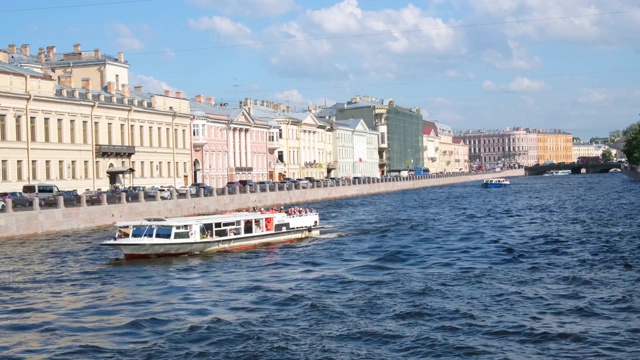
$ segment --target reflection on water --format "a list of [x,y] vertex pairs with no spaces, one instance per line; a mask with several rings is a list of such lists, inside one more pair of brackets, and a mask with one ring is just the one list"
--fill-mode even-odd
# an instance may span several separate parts
[[315,203],[325,227],[319,238],[246,251],[143,260],[124,261],[118,251],[97,245],[113,235],[109,230],[0,242],[0,358],[250,358],[283,359],[316,358],[370,358],[374,359],[479,356],[486,358],[575,358],[580,357],[635,358],[640,352],[638,316],[640,236],[637,207],[640,186],[617,174],[515,178],[510,188],[482,189],[479,182]]

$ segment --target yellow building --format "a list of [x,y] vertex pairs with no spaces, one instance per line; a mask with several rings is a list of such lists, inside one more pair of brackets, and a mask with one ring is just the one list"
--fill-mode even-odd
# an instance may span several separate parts
[[191,146],[189,101],[179,91],[176,96],[145,94],[140,86],[132,93],[124,83],[121,91],[116,91],[115,85],[109,82],[106,91],[92,90],[89,86],[77,88],[64,86],[47,75],[3,62],[9,57],[4,53],[0,60],[0,191],[21,191],[23,185],[37,183],[54,183],[61,189],[108,189],[112,184],[125,185],[181,185],[191,179]]
[[538,163],[542,164],[549,161],[554,161],[558,163],[562,162],[569,163],[573,161],[573,148],[572,135],[560,130],[553,130],[549,131],[543,130],[536,130],[538,143],[538,147],[537,151],[538,155]]

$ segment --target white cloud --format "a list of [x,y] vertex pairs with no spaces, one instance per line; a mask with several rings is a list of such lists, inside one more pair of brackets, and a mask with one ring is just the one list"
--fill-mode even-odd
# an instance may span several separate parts
[[449,77],[458,77],[459,75],[459,74],[456,70],[452,69],[449,69],[445,71],[445,75]]
[[143,42],[134,36],[133,31],[127,26],[121,23],[113,24],[113,28],[117,34],[117,39],[114,41],[117,47],[123,50],[140,50],[144,48]]
[[581,89],[582,95],[578,98],[578,102],[583,104],[600,105],[608,103],[612,100],[612,97],[606,93],[607,92],[603,90],[587,89]]
[[531,57],[528,50],[519,45],[519,43],[514,40],[508,38],[507,43],[511,53],[510,57],[506,57],[497,51],[495,50],[487,50],[482,56],[483,60],[491,64],[498,69],[507,69],[526,70],[535,68],[540,66],[541,62],[540,57]]
[[447,61],[447,57],[464,54],[466,50],[462,32],[453,28],[458,23],[430,16],[421,9],[411,4],[399,9],[387,9],[372,11],[361,8],[357,0],[345,0],[323,8],[308,10],[295,20],[284,24],[277,24],[265,29],[263,36],[268,41],[282,41],[264,48],[270,52],[270,63],[275,72],[287,77],[302,76],[327,79],[328,75],[336,79],[348,77],[376,79],[396,79],[413,75],[406,75],[415,72],[424,73],[425,68],[435,68],[434,64]]
[[176,52],[169,48],[164,48],[163,50],[163,54],[166,59],[173,60],[177,58]]
[[192,19],[188,19],[188,24],[192,29],[200,31],[210,31],[219,36],[219,38],[224,40],[228,43],[245,44],[251,43],[252,32],[250,28],[238,22],[233,22],[231,19],[217,16],[208,17],[204,16],[196,20]]
[[274,94],[276,101],[288,106],[293,110],[301,111],[306,110],[311,104],[312,106],[312,102],[304,98],[304,96],[295,89],[287,90],[282,92],[278,92]]
[[548,87],[544,81],[531,80],[525,77],[517,77],[508,84],[502,85],[498,85],[489,80],[485,80],[482,85],[483,89],[488,91],[495,92],[501,91],[504,92],[536,92],[548,89]]
[[165,89],[174,90],[174,88],[163,81],[154,78],[150,76],[143,75],[130,72],[129,75],[129,81],[133,88],[135,86],[143,86],[145,92],[157,94],[162,94]]
[[187,2],[201,7],[210,8],[214,8],[215,10],[228,15],[240,15],[250,17],[272,17],[281,15],[296,9],[296,5],[294,0],[235,0],[231,1],[227,0],[188,0]]

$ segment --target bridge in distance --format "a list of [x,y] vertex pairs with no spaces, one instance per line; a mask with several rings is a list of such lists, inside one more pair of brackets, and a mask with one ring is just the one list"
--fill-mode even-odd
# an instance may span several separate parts
[[525,175],[528,176],[543,175],[545,172],[553,170],[571,170],[572,174],[591,173],[606,173],[615,168],[621,169],[623,163],[610,162],[605,163],[595,163],[579,164],[575,163],[561,164],[540,165],[529,167],[525,167]]

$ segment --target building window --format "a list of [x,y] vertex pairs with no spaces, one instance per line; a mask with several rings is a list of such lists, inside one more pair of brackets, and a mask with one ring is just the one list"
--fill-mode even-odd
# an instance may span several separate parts
[[49,118],[45,118],[44,121],[44,141],[46,142],[50,142],[50,120]]
[[2,181],[7,181],[8,179],[8,161],[6,160],[2,160],[1,165],[1,170],[0,168],[1,173],[1,177]]
[[149,142],[148,146],[151,147],[153,147],[153,127],[151,126],[148,127],[149,133]]
[[162,134],[161,127],[158,127],[157,130],[157,141],[158,139],[157,147],[162,147]]
[[16,172],[18,182],[23,180],[23,161],[21,160],[17,160],[16,165]]
[[74,160],[72,161],[71,162],[71,173],[72,171],[71,178],[73,179],[77,179],[77,170],[76,161]]
[[22,141],[21,125],[22,117],[18,116],[16,117],[15,118],[15,123],[16,137],[16,141]]
[[112,123],[108,123],[107,125],[108,137],[108,145],[113,145],[113,128]]
[[89,161],[84,161],[83,169],[84,175],[84,179],[88,179],[89,177]]
[[159,172],[159,176],[160,178],[164,177],[163,168],[163,164],[162,162],[158,162]]
[[98,144],[100,143],[99,134],[99,122],[94,122],[94,138],[93,140],[94,144]]
[[183,148],[185,148],[186,150],[187,146],[186,135],[186,130],[183,129],[182,136],[182,140]]
[[47,160],[45,162],[45,178],[48,180],[52,179],[51,178],[51,161]]
[[135,133],[135,127],[134,125],[130,125],[129,142],[128,146],[129,145],[133,146],[136,145],[135,142],[134,131]]
[[[87,144],[88,142],[88,123],[87,121],[83,121],[82,124],[82,132],[83,144]],[[75,128],[75,121],[72,121],[72,128]],[[75,138],[72,138],[70,142],[75,143]]]
[[0,115],[0,141],[4,141],[7,140],[6,133],[6,115]]
[[125,142],[125,125],[123,124],[121,124],[120,129],[121,134],[120,135],[120,144],[123,145],[130,145]]
[[[74,120],[70,120],[70,142],[73,144],[77,143],[76,142],[76,121]],[[84,135],[86,138],[86,133]],[[85,122],[84,122],[85,124],[87,123]],[[83,126],[85,126],[84,124]],[[86,129],[85,130],[86,132]]]
[[165,132],[166,134],[166,143],[167,147],[172,148],[170,138],[170,129],[168,128],[167,127]]
[[65,179],[64,172],[64,161],[59,161],[58,168],[58,177],[60,180]]
[[145,168],[145,162],[143,161],[140,162],[140,167],[139,176],[142,178],[146,177],[145,176],[145,172],[144,174]]
[[153,178],[155,174],[154,163],[153,161],[150,161],[150,178]]
[[37,141],[36,140],[36,119],[35,117],[31,117],[30,120],[30,140],[33,142]]
[[32,180],[34,180],[38,179],[37,174],[37,160],[32,160],[31,163],[31,176]]
[[57,141],[58,143],[62,143],[63,141],[63,134],[62,130],[63,124],[63,120],[61,119],[57,119]]

